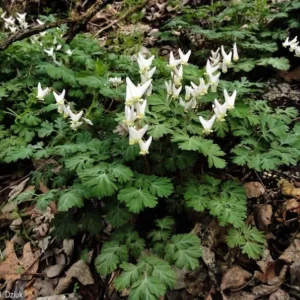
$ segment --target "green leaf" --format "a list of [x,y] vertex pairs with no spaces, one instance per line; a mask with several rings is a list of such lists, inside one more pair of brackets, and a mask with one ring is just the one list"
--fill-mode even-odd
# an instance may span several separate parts
[[133,177],[133,173],[130,168],[127,167],[123,165],[119,164],[115,164],[110,167],[111,174],[116,178],[117,178],[120,183],[124,183],[128,181]]
[[118,264],[128,259],[128,251],[125,245],[119,245],[119,243],[115,241],[110,241],[112,242],[108,242],[104,243],[103,247],[102,247],[100,255],[96,258],[95,263],[96,268],[97,270],[102,276],[107,275],[111,273],[115,270],[117,269]]
[[290,67],[289,61],[287,58],[283,57],[277,58],[279,57],[271,57],[269,58],[263,58],[259,60],[258,65],[267,66],[265,65],[270,65],[275,68],[279,70],[282,70],[287,71]]
[[131,300],[156,300],[160,297],[164,295],[166,291],[166,287],[165,286],[158,278],[151,276],[145,275],[144,278],[137,280],[132,286],[130,291],[129,298]]
[[101,167],[101,165],[96,167],[85,170],[79,172],[79,176],[82,182],[82,184],[91,189],[91,192],[96,196],[100,198],[102,198],[106,196],[111,196],[118,190],[118,186],[115,184],[116,180],[113,176],[109,174],[108,165],[104,164]]
[[200,184],[198,185],[189,186],[185,193],[184,192],[184,197],[187,201],[187,206],[194,209],[195,211],[200,212],[204,211],[207,207],[208,201],[209,203],[210,198],[207,194],[207,192]]
[[202,256],[202,251],[200,247],[200,239],[196,235],[190,234],[180,234],[172,236],[171,241],[167,244],[166,249],[166,258],[170,263],[174,263],[179,268],[186,268],[190,270],[194,270],[199,266],[199,262],[198,258]]
[[107,208],[108,213],[106,214],[106,218],[109,223],[114,227],[118,228],[122,226],[128,222],[131,218],[132,215],[128,212],[128,209],[121,207],[120,203],[113,203],[115,204],[110,204]]
[[75,207],[83,207],[83,205],[84,205],[82,196],[75,190],[69,190],[61,196],[60,197],[58,201],[58,210],[61,211],[68,211],[70,208]]
[[91,168],[95,160],[88,155],[88,153],[83,153],[85,154],[78,154],[65,159],[65,164],[66,168],[71,170],[75,170],[79,171],[87,168]]
[[151,194],[160,197],[167,197],[171,195],[173,191],[173,186],[169,178],[158,177],[154,177],[156,178],[150,183],[150,187],[149,189]]
[[164,124],[158,124],[156,125],[152,125],[149,131],[148,130],[149,135],[151,135],[154,139],[158,139],[162,137],[162,136],[172,132],[172,130]]
[[119,291],[121,291],[125,289],[125,288],[129,288],[132,284],[138,280],[139,276],[138,268],[136,265],[129,263],[123,262],[120,266],[123,270],[120,276],[115,279],[114,284],[115,288]]
[[262,256],[264,248],[265,241],[265,237],[263,233],[259,231],[254,227],[249,226],[244,223],[239,229],[233,228],[228,231],[226,239],[228,246],[232,248],[234,247],[238,247],[242,248],[242,253],[247,254],[250,258],[254,259],[258,259]]
[[152,208],[156,206],[157,202],[157,197],[156,197],[152,195],[146,190],[141,188],[141,189],[134,187],[128,187],[130,188],[125,188],[120,191],[118,195],[118,200],[125,203],[128,208],[130,212],[137,213],[141,212],[145,207],[149,207]]
[[42,138],[47,136],[52,135],[50,134],[54,131],[53,124],[48,121],[46,121],[41,124],[41,128],[38,132],[38,136]]
[[82,225],[82,229],[85,230],[90,233],[90,234],[95,235],[99,234],[103,228],[103,225],[101,221],[101,213],[96,209],[91,209],[91,208],[87,210],[87,211],[83,216],[80,222]]

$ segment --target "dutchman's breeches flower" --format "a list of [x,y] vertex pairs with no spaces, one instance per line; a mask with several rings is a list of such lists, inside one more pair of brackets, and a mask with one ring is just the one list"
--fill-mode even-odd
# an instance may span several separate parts
[[224,89],[224,96],[226,105],[228,110],[230,110],[234,108],[236,95],[237,95],[237,91],[236,90],[231,94],[233,95],[229,96],[227,91],[228,90]]
[[204,129],[203,130],[203,134],[209,134],[214,131],[212,129],[214,123],[216,119],[216,115],[213,115],[207,122],[201,115],[199,118],[200,122],[202,125]]
[[135,127],[130,127],[128,128],[129,132],[129,144],[132,145],[137,144],[142,141],[143,136],[144,136],[148,129],[148,125],[145,125],[144,127],[140,129],[136,129]]
[[41,86],[41,85],[40,81],[38,84],[37,91],[37,98],[40,100],[44,100],[45,97],[50,91],[51,90],[47,87],[43,90]]

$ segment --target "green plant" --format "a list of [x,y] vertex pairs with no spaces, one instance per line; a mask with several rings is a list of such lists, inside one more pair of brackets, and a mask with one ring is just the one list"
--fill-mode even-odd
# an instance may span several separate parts
[[[120,36],[117,54],[100,47],[97,41],[86,35],[78,35],[68,46],[60,36],[64,28],[51,30],[41,39],[42,45],[25,40],[17,42],[0,54],[3,67],[0,71],[0,162],[6,164],[14,163],[29,170],[35,190],[19,194],[14,200],[18,204],[28,201],[35,203],[38,209],[45,210],[53,200],[59,211],[52,222],[52,234],[63,239],[85,231],[97,237],[109,223],[113,227],[110,239],[104,243],[95,262],[98,271],[103,277],[119,269],[122,273],[113,281],[117,290],[130,289],[130,299],[157,299],[176,284],[176,276],[173,267],[195,270],[202,254],[199,236],[189,233],[192,228],[182,230],[182,221],[188,218],[190,211],[209,215],[227,229],[227,244],[231,247],[238,247],[250,257],[257,258],[262,255],[264,239],[260,231],[244,224],[247,214],[247,200],[242,184],[229,173],[231,169],[248,172],[270,170],[299,163],[299,125],[294,122],[298,115],[295,108],[274,108],[258,96],[265,83],[251,82],[236,72],[247,72],[256,67],[272,66],[279,69],[288,69],[289,59],[272,57],[284,32],[278,30],[271,38],[264,21],[270,16],[269,7],[265,2],[256,1],[254,6],[247,1],[233,6],[218,2],[211,6],[203,6],[195,12],[187,8],[182,16],[172,20],[161,34],[166,41],[170,38],[168,30],[181,26],[185,30],[202,35],[220,45],[226,40],[238,42],[232,48],[242,50],[240,61],[227,45],[213,53],[206,67],[186,63],[191,53],[180,53],[179,58],[171,53],[169,63],[160,57],[130,56],[122,54],[125,48],[131,48],[141,42],[140,35],[129,41]],[[210,29],[197,26],[192,22],[207,12],[214,27]],[[61,44],[61,50],[55,50],[55,60],[43,51],[51,48],[55,40]],[[49,88],[43,97],[37,98],[39,82],[43,90]],[[41,183],[50,188],[47,194],[40,193],[39,188]],[[241,21],[248,22],[250,27],[244,31],[239,30]],[[286,6],[287,13],[296,11],[296,6]],[[139,222],[150,213],[151,221]],[[201,57],[208,57],[205,51],[195,53]],[[260,31],[253,20],[257,20],[264,30]],[[66,96],[58,99],[65,88]],[[137,58],[140,65],[133,62]]]

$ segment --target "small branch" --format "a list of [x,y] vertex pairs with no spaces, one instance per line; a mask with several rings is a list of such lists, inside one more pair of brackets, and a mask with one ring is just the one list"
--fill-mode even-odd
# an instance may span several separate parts
[[98,37],[101,33],[107,30],[118,23],[122,20],[126,18],[128,15],[133,13],[145,5],[147,3],[145,3],[142,5],[136,6],[131,9],[130,9],[120,17],[116,20],[113,21],[106,26],[100,29],[94,36],[94,37]]
[[7,49],[10,45],[17,41],[19,41],[37,34],[45,31],[52,28],[58,27],[64,24],[70,25],[70,28],[66,35],[66,40],[71,41],[74,37],[89,21],[98,11],[102,9],[107,5],[113,1],[111,0],[97,0],[85,13],[78,17],[72,17],[41,25],[35,26],[19,32],[10,36],[2,42],[0,44],[0,51]]

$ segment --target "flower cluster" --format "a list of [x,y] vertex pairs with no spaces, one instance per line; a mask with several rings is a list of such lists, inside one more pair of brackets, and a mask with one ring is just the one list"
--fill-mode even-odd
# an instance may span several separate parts
[[[83,117],[83,111],[80,111],[80,112],[76,114],[71,110],[70,105],[66,104],[65,103],[65,95],[66,91],[64,89],[61,94],[59,94],[54,91],[53,92],[54,97],[56,101],[56,103],[58,107],[58,112],[64,115],[65,118],[69,117],[70,119],[70,127],[74,130],[75,130],[83,124],[83,121],[89,125],[93,125],[92,121],[88,119]],[[41,83],[38,83],[37,92],[37,98],[42,101],[44,100],[44,99],[51,90],[51,89],[47,87],[44,89],[42,89]]]
[[[180,95],[182,88],[183,70],[183,66],[188,64],[188,60],[191,54],[191,50],[184,54],[179,48],[179,59],[175,59],[172,51],[170,54],[168,67],[171,69],[171,80],[165,82],[168,96],[174,99],[179,99],[179,104],[183,107],[185,112],[196,108],[200,101],[201,97],[208,93],[209,87],[213,93],[215,92],[219,83],[221,72],[226,73],[228,69],[228,67],[232,65],[232,60],[236,62],[239,58],[236,43],[234,43],[233,48],[229,53],[226,53],[223,45],[215,51],[211,51],[211,57],[207,60],[206,69],[206,79],[202,78],[199,79],[199,86],[192,81],[190,86],[186,85],[185,88],[185,94],[184,101]],[[202,131],[206,134],[212,132],[212,127],[216,119],[220,121],[224,121],[224,118],[228,109],[233,109],[237,92],[235,90],[230,97],[226,90],[224,90],[224,95],[225,101],[222,105],[216,98],[213,107],[214,114],[211,119],[207,121],[201,117],[199,118],[204,130]]]
[[295,52],[295,56],[298,57],[300,57],[300,46],[298,46],[299,43],[297,35],[293,40],[289,41],[289,37],[287,37],[285,41],[282,45],[285,47],[289,47],[290,52]]
[[[50,57],[51,57],[54,63],[59,66],[63,65],[62,60],[58,61],[56,57],[56,52],[59,51],[63,50],[63,46],[59,43],[56,37],[54,37],[51,48],[45,49],[44,48],[44,52]],[[69,49],[68,49],[64,52],[69,56],[70,56],[74,53]]]
[[141,128],[141,122],[144,118],[147,105],[147,101],[144,97],[150,95],[152,91],[152,77],[157,67],[151,69],[151,65],[153,61],[154,55],[147,59],[139,52],[137,60],[139,67],[140,74],[141,78],[141,83],[137,85],[134,85],[130,78],[126,77],[126,91],[125,114],[125,118],[124,123],[127,125],[129,134],[129,145],[139,144],[140,148],[140,154],[145,155],[149,153],[149,148],[152,141],[152,135],[144,142],[143,138],[148,129],[148,123]]
[[6,17],[7,12],[3,12],[5,13],[2,13],[1,17],[3,20],[5,29],[11,30],[10,31],[11,33],[15,33],[20,30],[27,29],[29,26],[27,22],[26,21],[26,13],[20,14],[22,13],[17,13],[17,15],[15,18],[12,16]]

